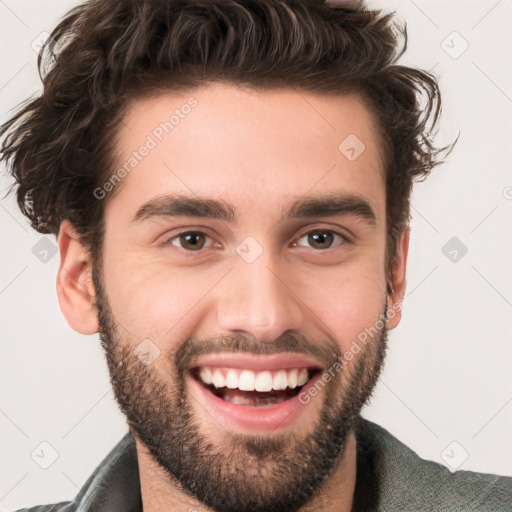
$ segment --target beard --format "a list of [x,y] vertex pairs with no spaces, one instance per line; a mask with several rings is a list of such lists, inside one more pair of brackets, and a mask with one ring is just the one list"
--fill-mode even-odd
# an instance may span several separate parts
[[[216,512],[295,512],[312,499],[324,485],[343,457],[348,437],[363,407],[371,396],[383,366],[387,345],[387,332],[385,325],[361,350],[350,368],[344,364],[325,385],[321,410],[310,431],[304,434],[272,432],[266,435],[251,435],[224,431],[215,437],[206,434],[193,408],[193,398],[187,391],[186,378],[192,359],[203,353],[222,351],[261,354],[276,354],[284,351],[312,355],[324,364],[325,371],[337,361],[344,363],[339,347],[333,340],[327,339],[314,344],[299,334],[287,332],[272,343],[261,343],[243,336],[202,339],[189,338],[182,343],[174,354],[174,359],[146,366],[134,355],[134,349],[140,341],[123,337],[112,313],[102,284],[101,273],[94,265],[93,272],[101,344],[105,353],[114,394],[121,410],[126,417],[130,433],[145,445],[152,456],[169,476],[171,482],[190,496]],[[386,318],[386,305],[382,318]]]

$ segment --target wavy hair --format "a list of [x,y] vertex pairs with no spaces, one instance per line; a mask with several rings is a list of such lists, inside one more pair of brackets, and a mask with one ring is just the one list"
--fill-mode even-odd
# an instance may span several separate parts
[[434,143],[435,128],[441,111],[441,98],[437,81],[432,73],[396,64],[407,47],[407,30],[395,21],[394,13],[387,14],[361,6],[349,8],[332,8],[320,0],[89,0],[68,12],[42,47],[38,60],[39,73],[43,84],[42,94],[22,105],[16,114],[0,127],[0,156],[14,177],[18,206],[38,232],[58,234],[60,224],[65,218],[71,222],[94,257],[100,257],[104,231],[103,209],[110,196],[98,201],[93,192],[115,169],[115,149],[116,131],[130,102],[140,97],[164,91],[185,91],[217,80],[261,90],[284,88],[334,95],[359,94],[376,118],[385,162],[387,214],[387,261],[390,269],[399,236],[410,220],[410,197],[414,180],[424,179],[435,165],[441,162],[440,153],[448,148],[437,148]]

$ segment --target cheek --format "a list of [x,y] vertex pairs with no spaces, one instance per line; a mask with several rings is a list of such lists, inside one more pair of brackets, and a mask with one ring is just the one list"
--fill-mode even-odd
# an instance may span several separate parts
[[[383,270],[360,269],[347,271],[332,272],[324,279],[317,274],[313,284],[302,280],[300,285],[306,293],[303,297],[305,302],[316,314],[321,321],[319,328],[324,330],[328,329],[327,333],[335,339],[342,353],[348,350],[354,340],[367,329],[377,324],[384,310],[385,302],[385,276]],[[326,283],[321,287],[317,286],[319,282]]]
[[220,278],[221,272],[200,273],[190,269],[178,269],[158,262],[146,260],[142,262],[133,257],[124,259],[123,264],[105,266],[105,278],[109,301],[114,316],[124,329],[132,344],[137,345],[137,340],[150,339],[164,352],[169,352],[173,349],[172,340],[177,340],[180,344],[189,334],[196,310],[201,300]]

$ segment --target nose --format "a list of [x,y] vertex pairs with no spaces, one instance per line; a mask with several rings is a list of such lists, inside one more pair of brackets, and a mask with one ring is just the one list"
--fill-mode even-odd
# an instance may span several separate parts
[[271,342],[289,330],[299,330],[303,328],[304,314],[304,305],[293,290],[293,277],[289,273],[284,273],[271,257],[266,257],[265,252],[255,261],[249,264],[242,260],[236,262],[235,267],[228,275],[221,289],[218,302],[218,318],[219,328],[224,332],[229,331],[233,334],[242,332],[264,343]]

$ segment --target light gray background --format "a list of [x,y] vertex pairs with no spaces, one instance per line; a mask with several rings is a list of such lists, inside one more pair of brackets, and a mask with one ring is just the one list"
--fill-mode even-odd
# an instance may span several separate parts
[[[460,129],[460,141],[446,164],[435,169],[430,179],[415,186],[407,289],[402,324],[390,334],[390,350],[386,368],[364,416],[379,423],[423,457],[457,468],[512,476],[512,342],[512,122],[512,34],[512,0],[447,1],[397,0],[372,3],[395,11],[409,24],[409,49],[401,62],[433,71],[440,76],[444,102],[444,115],[439,142],[450,142]],[[60,256],[47,253],[48,262],[41,262],[41,236],[30,228],[11,195],[0,203],[2,249],[0,273],[1,349],[0,445],[2,465],[0,476],[0,511],[73,498],[83,482],[128,429],[112,395],[98,336],[81,336],[69,327],[60,312],[54,285]],[[67,0],[0,0],[0,121],[6,120],[10,109],[40,88],[33,42],[43,32],[50,32],[62,15],[78,2]],[[467,254],[452,263],[441,249],[454,236],[468,248]],[[52,449],[41,443],[48,442],[59,456],[47,470],[35,463],[51,463]],[[3,176],[0,185],[2,196],[10,182]]]

